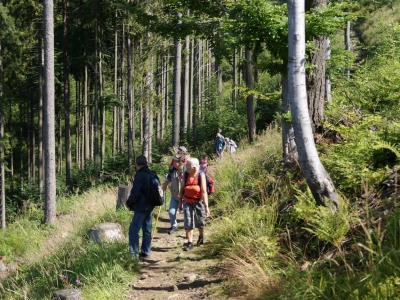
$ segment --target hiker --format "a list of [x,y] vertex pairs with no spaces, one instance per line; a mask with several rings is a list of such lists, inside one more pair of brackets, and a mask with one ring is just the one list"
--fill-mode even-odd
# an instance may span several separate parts
[[209,165],[208,157],[206,153],[203,153],[200,159],[200,171],[201,171],[205,174],[207,173],[207,169]]
[[174,165],[170,168],[168,172],[164,182],[162,188],[165,191],[169,184],[170,186],[171,198],[169,207],[168,212],[169,214],[171,227],[168,231],[168,234],[172,234],[178,229],[178,225],[176,216],[178,209],[179,205],[181,182],[181,178],[184,171],[184,160],[185,160],[184,156],[177,155],[173,157],[174,161]]
[[[133,186],[126,204],[129,207],[130,211],[135,211],[129,228],[129,238],[130,252],[137,258],[146,258],[150,257],[151,247],[152,217],[152,210],[155,208],[148,203],[148,198],[150,194],[150,188],[152,172],[147,165],[147,158],[141,154],[135,161],[135,166],[137,170],[133,183]],[[139,232],[141,228],[143,234],[141,247],[141,251],[139,254]]]
[[226,151],[230,153],[230,154],[234,153],[237,149],[238,147],[234,141],[228,138],[225,138],[226,146]]
[[179,202],[179,210],[183,208],[184,218],[184,225],[188,241],[185,245],[184,250],[187,251],[193,249],[193,229],[198,227],[199,235],[197,242],[197,246],[204,244],[204,236],[205,218],[211,214],[208,205],[208,199],[205,174],[199,171],[199,160],[196,158],[189,158],[187,164],[187,170],[183,176],[183,182],[181,186]]
[[221,161],[223,156],[223,152],[225,147],[225,141],[224,137],[219,133],[221,132],[217,132],[215,139],[215,145],[216,157],[216,161],[220,160]]
[[[187,161],[189,157],[190,156],[186,155],[187,151],[187,148],[184,146],[179,146],[177,153],[177,155],[185,157],[184,158],[184,163],[186,166]],[[174,158],[172,158],[172,160],[170,164],[170,166],[171,168],[174,164]]]

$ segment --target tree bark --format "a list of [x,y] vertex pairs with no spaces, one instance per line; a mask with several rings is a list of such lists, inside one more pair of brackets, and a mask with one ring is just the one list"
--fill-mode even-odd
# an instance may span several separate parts
[[[309,63],[314,67],[306,75],[307,92],[308,106],[313,132],[318,132],[319,133],[323,131],[322,125],[324,117],[325,91],[325,69],[326,37],[321,36],[312,40],[315,45],[315,49],[308,53]],[[325,5],[328,0],[306,0],[305,6],[306,12],[313,8]]]
[[55,155],[54,114],[54,36],[53,13],[53,0],[44,0],[43,4],[44,10],[44,83],[44,148],[45,170],[45,207],[44,222],[50,225],[54,224],[56,217],[56,187],[55,164]]
[[62,14],[63,22],[63,74],[64,98],[64,119],[65,123],[64,134],[65,141],[66,169],[66,186],[71,188],[71,154],[70,131],[70,93],[69,70],[68,62],[67,41],[67,0],[63,0],[63,10]]
[[94,63],[93,61],[94,69],[94,76],[93,80],[94,84],[94,99],[93,122],[93,128],[94,132],[93,139],[93,154],[94,164],[95,180],[97,184],[99,177],[98,156],[99,152],[98,148],[99,144],[98,137],[98,84],[99,77],[98,68],[98,0],[95,0],[95,25],[94,32],[95,30],[94,45]]
[[180,139],[179,140],[180,126],[180,112],[181,90],[181,75],[182,53],[182,47],[180,39],[174,39],[175,49],[174,59],[173,82],[173,108],[172,113],[173,111],[172,120],[172,143],[171,143],[173,147],[178,147]]
[[237,49],[234,49],[233,52],[232,72],[232,103],[234,110],[236,110],[237,104],[237,63]]
[[5,212],[6,208],[5,199],[5,170],[4,155],[5,150],[4,143],[5,145],[4,130],[5,125],[4,114],[4,109],[3,102],[4,104],[3,93],[3,72],[2,55],[1,40],[0,43],[0,199],[1,207],[0,205],[1,219],[1,229],[4,230],[6,229],[6,216]]
[[254,110],[254,96],[252,91],[253,87],[253,83],[252,60],[252,54],[250,49],[246,48],[245,53],[245,77],[246,85],[248,92],[250,92],[246,98],[247,110],[248,132],[248,137],[249,143],[252,143],[254,140],[256,129]]
[[291,103],[292,120],[297,148],[299,156],[299,163],[308,185],[318,205],[326,205],[326,199],[331,202],[334,210],[336,210],[338,203],[338,196],[334,185],[329,175],[320,161],[318,155],[314,141],[310,118],[308,113],[305,68],[305,19],[304,0],[288,0],[288,9],[289,31],[288,38],[289,48],[288,67],[289,89],[289,96]]
[[41,196],[44,191],[44,168],[43,145],[43,54],[42,41],[43,39],[42,34],[40,29],[40,33],[38,39],[38,89],[39,93],[38,122],[38,182],[39,192]]
[[189,107],[189,103],[190,81],[190,60],[189,62],[190,56],[190,37],[186,35],[185,42],[185,48],[186,52],[184,64],[184,71],[183,100],[183,132],[185,139],[186,141],[188,137],[188,123]]
[[127,93],[128,115],[128,159],[129,169],[133,165],[132,156],[133,152],[134,130],[134,116],[133,93],[133,59],[134,61],[133,52],[133,46],[131,40],[131,36],[130,31],[128,26],[127,50],[127,72],[128,70],[127,79]]

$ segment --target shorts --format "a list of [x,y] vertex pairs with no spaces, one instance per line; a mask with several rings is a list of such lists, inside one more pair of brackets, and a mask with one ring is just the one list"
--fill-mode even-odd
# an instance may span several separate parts
[[205,226],[205,209],[204,204],[202,201],[198,201],[194,203],[190,203],[183,201],[184,224],[185,229],[202,228],[206,227]]

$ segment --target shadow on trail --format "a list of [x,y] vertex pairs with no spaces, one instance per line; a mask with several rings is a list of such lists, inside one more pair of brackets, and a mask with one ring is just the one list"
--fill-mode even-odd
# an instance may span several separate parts
[[[213,280],[196,280],[190,283],[181,283],[175,284],[179,291],[180,290],[186,290],[205,287],[211,284],[218,284],[222,282],[222,279],[215,279]],[[147,291],[151,290],[156,291],[170,291],[174,288],[171,286],[167,287],[163,287],[157,286],[159,287],[135,287],[132,289],[136,290],[140,290]]]

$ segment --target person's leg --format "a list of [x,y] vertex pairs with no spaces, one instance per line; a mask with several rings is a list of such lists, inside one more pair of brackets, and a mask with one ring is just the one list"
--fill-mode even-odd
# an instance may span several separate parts
[[200,201],[200,202],[197,203],[195,207],[194,222],[195,227],[198,228],[199,232],[199,236],[197,242],[197,246],[199,246],[203,244],[204,242],[204,237],[205,217],[205,208],[204,203]]
[[169,209],[168,211],[170,219],[171,229],[177,228],[178,224],[176,219],[177,219],[176,217],[179,204],[179,201],[172,198],[171,199]]
[[135,255],[138,255],[139,243],[139,231],[142,226],[142,225],[147,213],[146,213],[135,211],[131,223],[129,227],[129,238],[130,252]]
[[143,235],[142,240],[141,252],[145,255],[149,256],[151,251],[151,242],[152,222],[152,211],[149,211],[145,217],[142,224],[142,231]]
[[183,203],[184,219],[184,224],[186,232],[186,236],[188,240],[188,241],[184,249],[186,251],[187,251],[193,248],[193,238],[194,218],[194,206],[185,202]]

